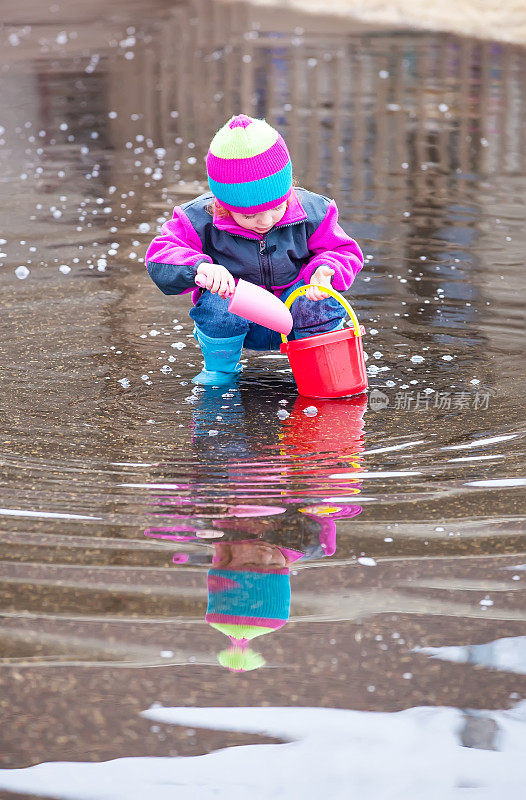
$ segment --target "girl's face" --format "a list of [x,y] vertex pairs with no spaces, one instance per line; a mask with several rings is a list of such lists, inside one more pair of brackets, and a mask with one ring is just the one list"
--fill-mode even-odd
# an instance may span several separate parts
[[259,540],[242,542],[218,543],[214,546],[220,558],[216,559],[215,566],[224,569],[240,570],[254,568],[271,571],[287,567],[287,560],[278,546]]
[[245,214],[237,212],[230,212],[234,220],[239,226],[262,235],[266,233],[283,218],[287,207],[287,202],[285,201],[277,207],[254,214]]

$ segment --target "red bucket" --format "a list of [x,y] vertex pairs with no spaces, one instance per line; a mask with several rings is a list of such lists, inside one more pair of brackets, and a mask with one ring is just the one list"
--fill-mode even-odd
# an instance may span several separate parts
[[[333,398],[359,394],[367,388],[368,383],[362,343],[362,339],[365,329],[359,325],[353,310],[344,298],[337,291],[319,286],[322,290],[339,300],[350,315],[355,328],[346,328],[289,342],[284,335],[280,351],[287,354],[299,393],[305,397],[318,398]],[[290,305],[301,294],[305,294],[308,287],[304,286],[297,290],[288,297],[285,305]]]

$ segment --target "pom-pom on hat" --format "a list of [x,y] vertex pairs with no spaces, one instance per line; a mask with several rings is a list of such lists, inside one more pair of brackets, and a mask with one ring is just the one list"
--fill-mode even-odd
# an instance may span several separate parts
[[208,178],[210,189],[219,202],[230,211],[253,214],[279,206],[289,197],[292,189],[292,165],[288,149],[281,135],[264,120],[254,119],[242,114],[233,117],[217,132],[212,140],[206,160]]

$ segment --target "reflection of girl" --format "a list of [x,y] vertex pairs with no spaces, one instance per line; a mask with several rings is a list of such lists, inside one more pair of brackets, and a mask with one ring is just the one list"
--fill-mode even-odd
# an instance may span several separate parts
[[[221,546],[226,547],[228,543],[238,547],[255,540],[266,546],[276,546],[285,553],[287,560],[309,559],[334,555],[336,548],[336,519],[350,519],[361,513],[361,505],[331,505],[322,503],[297,509],[302,516],[281,517],[285,509],[278,506],[235,506],[230,508],[229,515],[223,514],[218,518],[205,521],[186,517],[171,525],[150,527],[145,530],[146,537],[170,540],[175,542],[212,543],[217,548],[216,540],[221,539]],[[189,560],[189,555],[177,552],[173,559],[176,564]],[[270,516],[280,514],[280,527],[275,527]],[[201,555],[191,561],[202,563],[207,560]],[[216,551],[212,560],[214,564],[219,556]]]
[[208,601],[206,620],[211,626],[229,637],[232,646],[218,654],[218,659],[221,665],[233,671],[247,671],[259,668],[265,663],[263,657],[249,648],[250,641],[257,637],[274,631],[285,625],[288,620],[290,611],[290,585],[289,560],[283,550],[275,545],[260,541],[239,542],[215,544],[214,566],[209,570],[207,579]]
[[[249,644],[252,639],[282,627],[288,622],[290,607],[290,565],[299,560],[333,555],[336,548],[336,519],[349,519],[361,513],[361,507],[320,504],[298,509],[302,516],[296,518],[299,530],[272,532],[265,528],[258,530],[263,520],[231,517],[227,519],[213,520],[208,528],[193,528],[189,525],[178,525],[160,528],[149,528],[144,532],[147,537],[204,543],[213,549],[212,566],[208,573],[208,603],[206,622],[229,637],[232,646],[218,654],[219,663],[232,671],[245,671],[260,668],[265,662],[263,657],[250,649]],[[181,563],[189,559],[187,554],[176,553],[173,559],[175,563]]]
[[213,560],[216,569],[248,569],[252,567],[258,569],[285,569],[291,561],[296,560],[287,555],[287,550],[265,541],[257,540],[250,541],[228,542],[219,542],[214,545],[215,554]]

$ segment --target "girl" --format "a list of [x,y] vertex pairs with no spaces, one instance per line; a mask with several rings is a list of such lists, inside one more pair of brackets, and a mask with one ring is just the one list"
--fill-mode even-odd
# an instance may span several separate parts
[[[194,383],[220,385],[229,382],[242,368],[239,363],[242,346],[256,350],[279,349],[280,337],[276,332],[229,313],[227,296],[234,290],[236,280],[240,278],[264,287],[284,300],[299,286],[311,283],[346,291],[363,265],[363,256],[356,242],[345,233],[338,223],[338,213],[335,202],[315,193],[292,186],[292,165],[287,147],[281,135],[266,122],[242,114],[233,117],[214,135],[206,160],[208,180],[211,191],[174,209],[173,218],[162,226],[161,234],[153,240],[146,254],[147,269],[154,282],[167,295],[193,291],[194,308],[189,312],[195,324],[194,333],[204,356],[204,370],[193,379]],[[345,312],[339,303],[320,289],[312,287],[292,304],[293,329],[289,338],[297,339],[341,328]],[[206,280],[206,289],[197,290],[195,284],[197,273]]]

